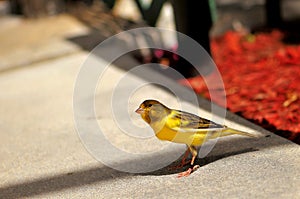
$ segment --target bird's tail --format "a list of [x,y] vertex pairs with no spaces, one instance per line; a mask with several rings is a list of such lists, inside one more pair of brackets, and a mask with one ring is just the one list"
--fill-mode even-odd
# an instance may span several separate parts
[[259,136],[246,132],[230,128],[226,127],[228,128],[225,128],[223,131],[222,129],[221,136],[233,135],[236,134],[240,135],[245,136],[256,138],[260,137]]

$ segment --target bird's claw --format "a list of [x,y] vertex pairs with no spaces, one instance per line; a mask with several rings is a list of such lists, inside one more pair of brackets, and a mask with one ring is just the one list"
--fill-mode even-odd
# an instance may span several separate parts
[[196,166],[191,167],[186,171],[179,173],[177,177],[179,178],[183,177],[187,177],[188,176],[193,172],[197,170],[197,169],[201,167],[198,165],[194,165]]

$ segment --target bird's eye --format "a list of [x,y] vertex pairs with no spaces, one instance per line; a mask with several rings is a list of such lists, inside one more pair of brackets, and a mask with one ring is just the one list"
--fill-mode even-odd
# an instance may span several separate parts
[[151,107],[152,105],[153,104],[149,104],[148,107]]

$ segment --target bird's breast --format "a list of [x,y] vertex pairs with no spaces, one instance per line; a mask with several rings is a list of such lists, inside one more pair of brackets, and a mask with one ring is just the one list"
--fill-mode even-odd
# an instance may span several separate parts
[[165,140],[177,143],[181,143],[189,145],[198,146],[202,145],[204,141],[205,137],[206,134],[191,132],[179,132],[171,129],[165,126],[158,131],[155,131],[156,137],[161,140]]

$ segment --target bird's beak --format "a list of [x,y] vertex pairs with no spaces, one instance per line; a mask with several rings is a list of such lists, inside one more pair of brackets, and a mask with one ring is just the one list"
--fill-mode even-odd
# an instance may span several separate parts
[[138,108],[135,112],[139,114],[140,114],[144,113],[144,109],[142,108]]

